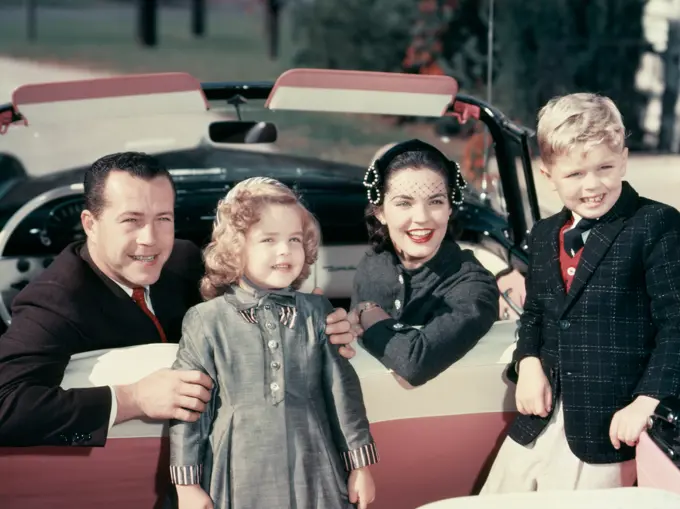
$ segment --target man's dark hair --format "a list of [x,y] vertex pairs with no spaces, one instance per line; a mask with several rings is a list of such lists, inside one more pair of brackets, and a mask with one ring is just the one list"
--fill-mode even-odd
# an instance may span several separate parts
[[175,192],[174,183],[170,174],[165,166],[159,160],[152,156],[141,152],[122,152],[108,155],[96,160],[84,175],[84,185],[85,208],[91,212],[95,217],[99,216],[105,205],[104,191],[109,174],[113,171],[125,172],[134,177],[149,181],[157,177],[166,177],[170,182]]

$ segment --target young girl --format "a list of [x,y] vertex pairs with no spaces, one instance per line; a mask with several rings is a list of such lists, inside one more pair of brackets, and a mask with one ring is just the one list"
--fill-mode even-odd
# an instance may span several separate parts
[[205,250],[206,273],[200,288],[206,301],[190,309],[186,316],[174,370],[201,370],[212,378],[214,387],[209,405],[194,423],[173,421],[170,428],[171,480],[176,484],[180,509],[262,509],[290,508],[305,509],[364,508],[374,499],[374,485],[368,466],[379,460],[367,419],[359,379],[351,365],[328,340],[324,332],[325,318],[332,306],[324,297],[296,291],[310,274],[310,267],[316,260],[320,235],[318,224],[289,188],[273,179],[257,177],[238,183],[219,204],[211,242]]

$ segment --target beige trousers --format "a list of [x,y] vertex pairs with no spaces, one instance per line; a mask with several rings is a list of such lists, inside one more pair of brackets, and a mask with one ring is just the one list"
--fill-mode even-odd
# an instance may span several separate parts
[[561,400],[558,400],[555,411],[546,427],[533,443],[528,446],[522,446],[507,436],[495,460],[481,494],[539,491],[601,489],[632,486],[636,479],[636,465],[635,460],[611,464],[589,464],[582,461],[573,454],[567,442],[564,426],[564,415]]

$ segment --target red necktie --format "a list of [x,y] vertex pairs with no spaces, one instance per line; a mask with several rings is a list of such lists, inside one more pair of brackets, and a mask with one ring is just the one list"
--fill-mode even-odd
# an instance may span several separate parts
[[155,315],[151,311],[148,307],[146,303],[145,296],[145,288],[133,288],[132,298],[149,317],[154,323],[158,331],[161,338],[162,342],[167,342],[167,339],[160,323]]

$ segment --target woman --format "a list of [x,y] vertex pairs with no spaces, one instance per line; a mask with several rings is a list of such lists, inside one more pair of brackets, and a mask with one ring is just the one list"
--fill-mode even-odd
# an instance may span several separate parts
[[453,207],[462,203],[462,192],[465,186],[459,167],[434,147],[419,140],[411,140],[392,147],[374,161],[367,171],[363,181],[368,193],[367,224],[372,247],[359,264],[355,275],[352,305],[363,331],[362,344],[365,349],[412,386],[422,385],[442,372],[463,356],[487,333],[499,314],[499,293],[495,279],[477,260],[470,251],[464,251],[453,241],[451,222]]

